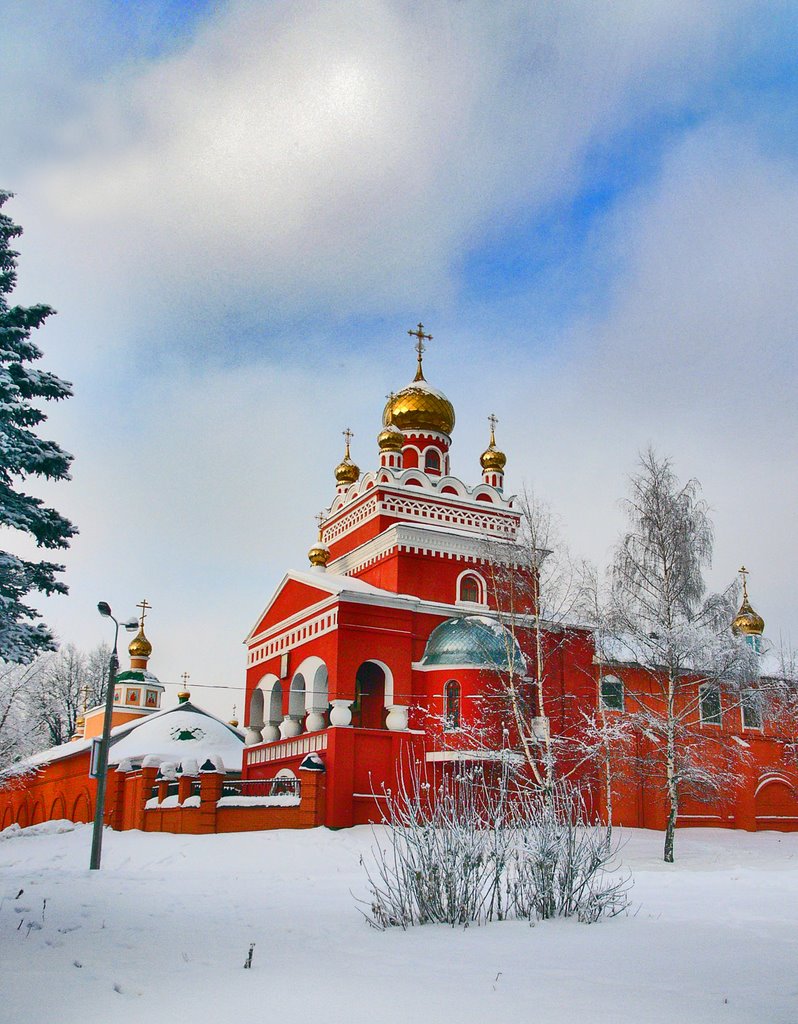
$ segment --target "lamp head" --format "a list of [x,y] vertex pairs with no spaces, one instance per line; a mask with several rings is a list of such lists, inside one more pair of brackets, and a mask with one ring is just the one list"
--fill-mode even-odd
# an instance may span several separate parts
[[112,617],[112,613],[110,605],[106,602],[100,601],[97,606],[99,613],[104,617]]
[[139,623],[136,618],[132,618],[122,624],[125,629],[129,632],[135,632],[139,627]]

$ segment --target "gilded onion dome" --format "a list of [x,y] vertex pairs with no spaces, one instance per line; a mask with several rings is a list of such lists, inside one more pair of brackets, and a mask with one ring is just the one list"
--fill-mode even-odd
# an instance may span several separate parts
[[344,458],[338,465],[334,471],[336,482],[340,485],[348,485],[358,481],[360,474],[360,469],[352,460],[350,456],[350,443],[353,433],[348,429],[343,432],[346,441]]
[[397,393],[390,396],[383,412],[383,423],[388,427],[393,426],[402,431],[433,431],[450,435],[455,424],[455,414],[453,406],[443,392],[429,385],[423,375],[422,356],[424,350],[423,339],[431,340],[431,336],[423,334],[423,325],[419,323],[417,331],[407,332],[418,338],[417,353],[418,362],[416,375],[412,383]]
[[506,454],[496,448],[495,433],[495,428],[496,418],[492,416],[488,419],[491,425],[490,440],[488,448],[484,451],[480,457],[480,461],[483,471],[488,472],[498,472],[503,473],[506,463]]
[[152,645],[146,637],[144,631],[143,621],[137,634],[129,645],[128,650],[131,658],[149,659],[152,653]]
[[329,561],[331,556],[330,549],[319,540],[308,552],[308,558],[312,566],[317,567],[325,567]]
[[404,443],[404,436],[398,428],[392,424],[388,424],[378,435],[377,440],[380,451],[391,452],[398,452],[402,450]]
[[748,598],[746,578],[748,572],[743,565],[739,571],[743,581],[743,600],[738,613],[732,623],[732,629],[735,634],[747,636],[761,636],[764,632],[765,624],[763,619],[752,607]]
[[393,425],[404,431],[433,431],[449,435],[452,431],[455,423],[454,407],[442,392],[430,386],[422,377],[398,393],[386,404],[382,421],[387,425]]
[[317,542],[309,549],[308,556],[311,566],[321,568],[325,568],[330,559],[331,555],[330,549],[322,542],[322,527],[324,522],[325,516],[322,511],[316,518],[318,523],[318,537]]

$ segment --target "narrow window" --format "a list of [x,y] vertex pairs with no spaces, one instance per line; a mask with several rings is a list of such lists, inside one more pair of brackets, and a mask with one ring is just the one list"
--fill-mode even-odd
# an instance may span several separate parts
[[624,688],[622,680],[614,676],[610,675],[601,677],[600,695],[602,708],[609,710],[623,711],[624,707]]
[[440,455],[435,449],[427,449],[425,456],[425,471],[434,473],[439,475],[441,466]]
[[473,576],[466,576],[461,580],[460,587],[460,600],[475,603],[479,603],[480,599],[480,590],[478,580]]
[[461,692],[460,684],[455,680],[451,679],[445,684],[444,691],[444,731],[449,732],[458,730],[460,726],[460,714]]
[[704,685],[699,688],[699,703],[701,724],[721,725],[721,704],[720,691],[716,686],[710,685]]
[[741,702],[743,727],[746,729],[763,729],[763,720],[760,694],[754,689],[746,689],[742,695]]

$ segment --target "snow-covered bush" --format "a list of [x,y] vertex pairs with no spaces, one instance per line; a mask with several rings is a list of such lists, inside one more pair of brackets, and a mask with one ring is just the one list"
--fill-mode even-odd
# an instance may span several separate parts
[[631,879],[617,872],[617,844],[609,844],[606,829],[588,822],[580,793],[564,783],[547,793],[517,784],[507,762],[444,770],[434,783],[422,781],[417,766],[412,768],[396,793],[385,792],[384,832],[376,834],[371,861],[365,864],[369,893],[364,916],[377,928],[433,923],[465,926],[510,918],[536,920],[559,916],[589,922],[616,915],[628,907]]

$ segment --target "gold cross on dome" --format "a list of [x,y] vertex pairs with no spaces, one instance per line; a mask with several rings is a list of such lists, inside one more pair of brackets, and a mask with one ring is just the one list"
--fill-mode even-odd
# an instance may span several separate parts
[[140,623],[140,627],[143,628],[146,615],[147,611],[151,610],[152,606],[147,602],[146,598],[140,602],[135,606],[141,609]]
[[742,579],[743,587],[743,595],[745,600],[747,600],[747,576],[749,572],[743,564],[738,571]]
[[184,689],[187,689],[190,676],[188,672],[184,672],[181,676],[181,681],[182,679]]
[[424,341],[433,340],[431,335],[425,334],[423,329],[424,325],[419,322],[416,331],[408,330],[408,335],[418,338],[415,347],[419,356],[419,360],[425,350]]

